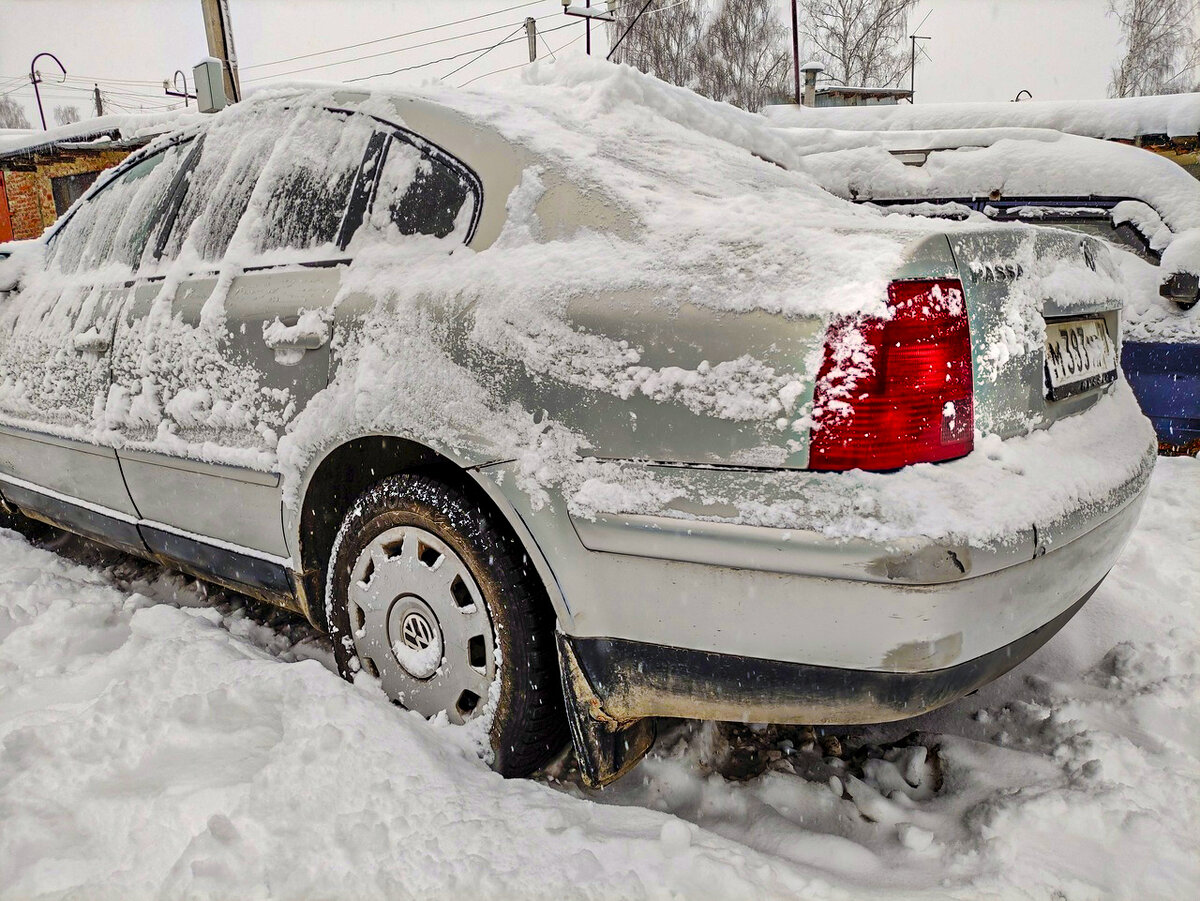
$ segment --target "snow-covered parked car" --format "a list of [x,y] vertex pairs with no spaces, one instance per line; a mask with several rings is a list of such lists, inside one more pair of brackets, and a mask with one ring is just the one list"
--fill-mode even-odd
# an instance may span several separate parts
[[1164,452],[1195,453],[1200,449],[1200,256],[1200,184],[1178,165],[1133,147],[1046,130],[993,128],[919,132],[857,132],[795,131],[806,154],[806,171],[834,193],[887,212],[979,222],[1022,223],[1065,229],[1100,238],[1119,251],[1115,256],[1135,288],[1125,309],[1121,365],[1145,413],[1152,419]]
[[1107,574],[1135,523],[1154,460],[1154,439],[1115,363],[1128,288],[1104,243],[1064,232],[884,216],[834,197],[801,173],[802,156],[763,120],[623,68],[597,64],[535,68],[531,84],[483,94],[432,87],[408,94],[312,88],[263,94],[142,151],[99,181],[38,247],[5,261],[0,304],[0,492],[13,509],[299,611],[331,635],[339,668],[408,707],[473,729],[494,768],[509,775],[534,771],[572,735],[585,775],[595,785],[617,778],[652,744],[654,716],[823,724],[883,722],[937,708],[998,677],[1042,645],[1077,612]]

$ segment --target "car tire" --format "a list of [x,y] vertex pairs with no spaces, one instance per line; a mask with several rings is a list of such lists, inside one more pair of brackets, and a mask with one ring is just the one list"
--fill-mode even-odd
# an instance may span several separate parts
[[544,588],[514,533],[483,497],[474,497],[463,488],[422,474],[405,473],[385,478],[359,497],[345,517],[333,545],[326,587],[326,610],[338,669],[351,682],[364,670],[378,679],[391,700],[429,717],[444,713],[451,722],[462,723],[490,714],[491,767],[504,776],[527,776],[562,749],[568,737],[555,645],[553,611]]

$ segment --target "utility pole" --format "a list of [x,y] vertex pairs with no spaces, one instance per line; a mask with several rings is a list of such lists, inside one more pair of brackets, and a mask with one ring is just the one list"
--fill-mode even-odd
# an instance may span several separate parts
[[528,41],[528,48],[529,62],[536,62],[537,54],[536,46],[537,36],[536,19],[532,17],[526,17],[524,25]]
[[209,52],[210,56],[221,61],[224,81],[225,92],[231,103],[239,101],[241,94],[228,0],[201,0],[201,4]]
[[[611,0],[606,7],[593,10],[591,6],[591,0],[586,0],[584,7],[573,6],[571,0],[562,0],[563,11],[565,15],[586,18],[586,54],[591,56],[591,25],[593,20],[612,23],[616,21],[615,9],[616,0]],[[607,58],[611,59],[611,50]]]
[[791,0],[791,13],[794,78],[794,101],[797,106],[801,105],[801,91],[799,51],[798,30],[798,0]]
[[910,102],[915,102],[915,66],[917,47],[917,41],[923,41],[931,40],[931,37],[917,35],[913,33],[910,37],[911,46],[910,67]]
[[97,84],[95,84],[93,94],[96,116],[99,117],[104,115],[103,106],[103,102],[101,94]]

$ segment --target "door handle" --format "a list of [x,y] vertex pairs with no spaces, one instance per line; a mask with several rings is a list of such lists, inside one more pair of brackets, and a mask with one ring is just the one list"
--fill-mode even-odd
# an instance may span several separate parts
[[321,335],[299,333],[291,335],[264,337],[264,342],[268,348],[275,350],[284,349],[305,351],[318,349],[325,344],[325,336]]
[[329,338],[330,325],[324,310],[303,312],[292,324],[286,324],[278,317],[271,323],[263,328],[263,343],[274,352],[276,363],[283,365],[295,365],[307,351],[318,349],[326,344]]
[[75,351],[83,353],[103,353],[109,350],[112,344],[111,338],[93,327],[81,333],[74,335],[73,344]]

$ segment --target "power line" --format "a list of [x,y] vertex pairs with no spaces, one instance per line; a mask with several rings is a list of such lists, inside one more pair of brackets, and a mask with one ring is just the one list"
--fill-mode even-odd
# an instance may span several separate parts
[[70,80],[87,82],[92,83],[101,82],[143,86],[157,86],[161,85],[161,81],[127,79],[111,77],[100,77],[85,75],[78,75],[70,74],[65,76],[65,80]]
[[486,72],[476,76],[461,84],[457,87],[462,88],[476,81],[494,74],[498,74],[516,69],[522,68],[531,64],[530,62],[524,62],[513,65],[504,67]]
[[261,81],[314,70],[333,67],[354,62],[381,57],[453,41],[468,37],[480,35],[510,27],[514,23],[508,23],[471,32],[437,39],[413,45],[360,56],[338,61],[313,65],[246,79],[246,82]]
[[528,0],[528,1],[487,13],[439,24],[353,44],[332,48],[242,67],[244,70],[260,68],[314,57],[343,50],[353,49],[410,36],[483,19],[499,14],[540,4],[545,0]]
[[[450,61],[491,49],[504,44],[525,41],[524,36],[516,38],[509,38],[490,48],[486,47],[480,47],[438,59],[393,70],[354,78],[344,79],[345,83],[357,82],[380,77],[385,77]],[[574,22],[567,23],[545,31],[546,34],[572,26]]]
[[[460,89],[465,87],[476,81],[480,80],[494,74],[498,74],[516,69],[523,68],[532,64],[528,62],[523,62],[515,65],[508,66],[486,72],[476,76],[457,86]],[[547,49],[551,54],[552,59],[557,52],[561,52],[584,37],[584,33],[581,33],[572,38],[561,45],[555,50],[550,48],[549,43],[544,41]],[[547,31],[553,31],[565,26],[561,26]]]
[[507,41],[520,30],[526,26],[522,23],[502,40],[484,50],[476,57],[459,66],[445,76],[446,79],[482,58],[495,49]]

